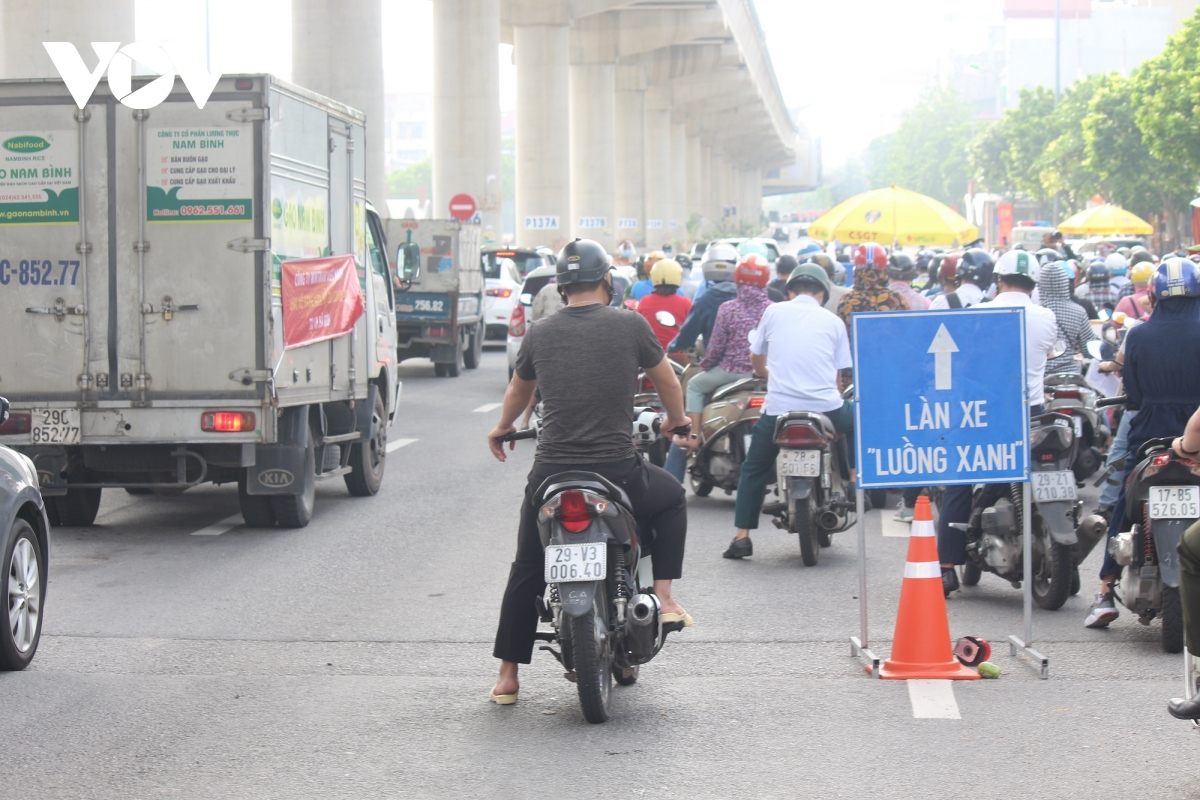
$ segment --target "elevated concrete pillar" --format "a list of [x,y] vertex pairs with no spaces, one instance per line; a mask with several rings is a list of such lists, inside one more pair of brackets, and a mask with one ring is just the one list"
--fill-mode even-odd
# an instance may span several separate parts
[[368,197],[382,216],[387,216],[387,193],[384,148],[385,134],[381,6],[379,0],[292,0],[292,80],[297,84],[362,111],[367,117],[366,153],[366,187]]
[[96,56],[89,43],[118,41],[127,45],[135,40],[135,0],[114,0],[103,2],[96,0],[0,0],[0,79],[59,77],[42,43],[46,41],[63,41],[73,43],[89,70],[96,64]]
[[570,54],[569,27],[565,25],[514,25],[514,57],[517,73],[516,145],[516,244],[523,247],[546,245],[558,250],[568,241],[572,229],[571,192],[569,58]]
[[670,224],[672,217],[672,192],[671,119],[669,110],[647,109],[645,113],[645,178],[646,228],[647,248],[656,249],[669,240]]
[[710,144],[704,143],[701,139],[700,148],[700,192],[699,199],[701,203],[702,214],[706,221],[702,228],[705,237],[711,234],[712,228],[719,219],[719,205],[716,200],[716,194],[714,188],[713,150]]
[[639,250],[647,246],[646,234],[645,105],[646,81],[643,68],[618,65],[616,75],[615,115],[616,151],[616,192],[617,240],[632,239]]
[[671,125],[671,146],[672,168],[671,194],[672,212],[670,239],[674,242],[682,242],[688,240],[687,225],[687,139],[685,123],[673,121]]
[[758,165],[747,169],[745,173],[746,177],[745,190],[746,203],[750,215],[749,221],[756,226],[761,225],[762,213],[762,169]]
[[718,222],[718,226],[725,230],[731,231],[737,228],[737,219],[733,212],[733,207],[737,206],[736,191],[734,184],[734,170],[728,158],[722,154],[715,159],[717,195],[721,212]]
[[611,252],[616,246],[616,193],[615,64],[601,63],[571,64],[570,72],[571,111],[570,115],[572,236],[596,240]]
[[690,220],[693,215],[697,215],[702,218],[705,216],[704,201],[702,155],[702,149],[699,137],[694,135],[688,135],[686,141],[686,161],[685,198],[685,218]]
[[433,215],[440,218],[447,217],[449,201],[455,194],[466,193],[473,197],[480,211],[484,243],[498,242],[502,234],[502,214],[498,55],[500,33],[498,0],[439,0],[433,4],[434,72],[432,179],[433,183]]

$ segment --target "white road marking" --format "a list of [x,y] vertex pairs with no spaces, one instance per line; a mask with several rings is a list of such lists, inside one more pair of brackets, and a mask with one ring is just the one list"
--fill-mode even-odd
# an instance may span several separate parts
[[906,681],[914,718],[939,719],[961,719],[959,709],[952,689],[953,681],[947,680],[923,680],[911,679]]
[[418,441],[418,439],[412,438],[407,438],[403,439],[399,439],[389,442],[386,449],[389,454],[405,446]]
[[494,410],[502,406],[502,402],[491,403],[485,404],[473,410],[473,413],[486,413]]
[[190,535],[197,536],[219,536],[233,529],[244,525],[243,516],[239,513],[214,524],[194,532]]

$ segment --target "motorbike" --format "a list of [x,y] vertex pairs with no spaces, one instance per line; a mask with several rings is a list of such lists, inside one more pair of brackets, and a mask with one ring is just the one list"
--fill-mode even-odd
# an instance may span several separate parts
[[[1080,520],[1082,501],[1077,498],[1077,479],[1071,467],[1076,461],[1078,443],[1071,415],[1051,411],[1030,419],[1031,490],[1032,598],[1041,609],[1056,610],[1062,607],[1068,597],[1081,589],[1078,568],[1105,534],[1104,518],[1092,514]],[[966,533],[966,560],[961,583],[968,587],[977,585],[983,572],[991,572],[1020,588],[1023,577],[1023,483],[982,485],[974,491],[969,522],[950,524]]]
[[[683,622],[662,623],[658,598],[652,593],[653,573],[650,548],[654,533],[648,526],[637,524],[626,492],[599,474],[582,471],[568,471],[551,476],[539,489],[539,534],[545,550],[546,593],[537,599],[540,620],[551,625],[553,632],[537,631],[536,638],[547,643],[538,648],[552,653],[575,682],[584,716],[591,723],[603,723],[611,716],[613,682],[627,687],[637,681],[641,665],[651,661],[661,649],[668,633],[682,630]],[[690,427],[667,432],[660,430],[665,416],[647,407],[635,409],[634,439],[644,445],[669,433],[688,434]],[[534,438],[539,434],[537,427],[503,436],[502,442]]]
[[[1156,616],[1162,620],[1161,647],[1167,653],[1180,653],[1185,645],[1179,588],[1180,568],[1177,549],[1183,533],[1200,518],[1200,463],[1178,456],[1172,449],[1173,437],[1147,440],[1133,456],[1136,464],[1125,487],[1126,511],[1124,523],[1130,527],[1109,541],[1109,552],[1117,563],[1126,569],[1117,598],[1147,626]],[[1118,405],[1127,401],[1123,396],[1102,401],[1103,405]]]
[[[634,400],[635,406],[652,408],[658,412],[664,411],[656,388],[643,370],[638,377],[638,384]],[[664,437],[654,437],[649,442],[639,443],[638,447],[655,466],[663,467],[670,444],[669,439]],[[678,321],[671,312],[663,310],[655,314],[656,321],[665,327],[675,329],[679,327]],[[683,386],[686,366],[678,363],[672,359],[668,360]]]
[[1112,438],[1111,431],[1104,416],[1095,406],[1099,395],[1080,374],[1064,373],[1048,375],[1044,379],[1047,395],[1046,410],[1064,414],[1070,418],[1076,441],[1076,456],[1071,466],[1077,481],[1083,481],[1092,475],[1103,465],[1105,451]]
[[780,449],[775,465],[777,501],[765,505],[763,511],[773,516],[776,527],[798,534],[802,562],[808,567],[818,564],[819,550],[832,544],[831,534],[849,529],[856,520],[856,503],[846,490],[850,482],[848,449],[845,437],[837,433],[828,417],[818,412],[798,411],[779,415],[773,436]]
[[750,446],[751,430],[761,415],[766,393],[766,381],[747,377],[716,390],[702,412],[699,435],[701,445],[689,455],[688,471],[693,492],[700,497],[707,497],[717,486],[728,494],[737,488],[742,466]]

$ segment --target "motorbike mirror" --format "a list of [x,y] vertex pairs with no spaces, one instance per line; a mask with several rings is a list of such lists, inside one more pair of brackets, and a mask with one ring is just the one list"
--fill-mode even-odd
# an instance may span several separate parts
[[1087,352],[1093,359],[1102,360],[1102,343],[1098,340],[1094,340],[1087,342],[1086,347]]
[[677,327],[677,322],[675,317],[670,311],[660,310],[655,315],[656,321],[661,325],[668,328],[673,328]]
[[1067,351],[1067,345],[1064,339],[1057,339],[1049,354],[1049,358],[1056,358],[1061,356]]
[[8,420],[10,413],[10,405],[8,400],[4,397],[0,397],[0,424],[2,424]]

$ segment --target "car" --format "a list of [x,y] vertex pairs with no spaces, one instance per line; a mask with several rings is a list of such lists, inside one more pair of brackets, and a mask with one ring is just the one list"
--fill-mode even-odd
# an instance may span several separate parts
[[689,255],[693,262],[697,262],[701,260],[706,249],[707,249],[709,242],[703,241],[694,243]]
[[537,267],[527,274],[517,294],[506,333],[506,344],[508,364],[508,373],[510,381],[515,369],[516,359],[529,323],[530,310],[534,299],[542,288],[549,284],[556,274],[556,267],[551,265]]
[[744,255],[750,252],[764,252],[768,261],[773,267],[780,255],[777,242],[771,238],[763,237],[746,238],[734,237],[719,240],[723,243],[732,244],[738,251],[739,255]]
[[1073,250],[1080,255],[1094,253],[1100,244],[1105,243],[1117,248],[1123,247],[1146,246],[1145,238],[1137,236],[1093,236],[1073,245]]
[[[40,641],[47,584],[50,526],[36,468],[31,458],[0,444],[0,543],[7,602],[7,624],[0,627],[0,671],[17,671],[25,669],[33,659]],[[0,436],[29,433],[32,427],[32,415],[28,413],[10,414],[8,401],[0,397]]]
[[481,256],[485,281],[484,316],[486,339],[502,339],[506,336],[511,315],[516,303],[516,296],[526,275],[538,268],[554,264],[554,255],[546,248],[504,248],[492,247],[481,250]]

